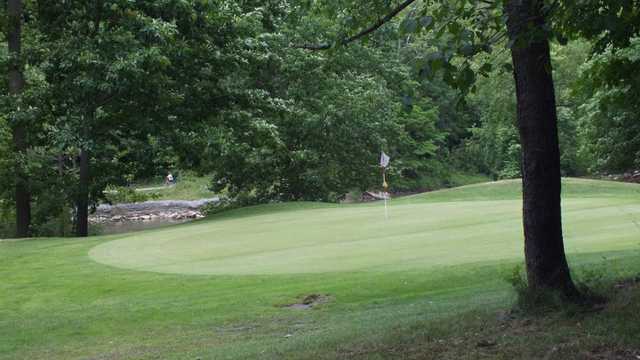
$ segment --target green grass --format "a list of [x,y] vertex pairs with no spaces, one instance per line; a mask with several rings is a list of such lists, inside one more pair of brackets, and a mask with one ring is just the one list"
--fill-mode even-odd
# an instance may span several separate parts
[[[472,185],[451,190],[428,193],[392,201],[389,207],[390,218],[385,221],[382,203],[359,205],[338,205],[306,204],[267,206],[237,211],[210,220],[184,226],[152,231],[103,244],[91,250],[90,257],[99,262],[128,269],[185,274],[254,275],[366,271],[385,272],[405,270],[425,270],[431,267],[514,259],[522,253],[520,207],[518,181],[508,181],[486,185]],[[586,180],[565,181],[567,191],[564,201],[565,240],[567,251],[584,253],[628,249],[637,245],[639,232],[635,214],[640,214],[640,197],[636,186],[612,184]]]
[[488,182],[492,180],[491,178],[485,175],[481,174],[460,172],[452,173],[449,181],[450,183],[450,187],[455,187],[469,185],[471,184],[484,183]]
[[[279,359],[476,358],[487,356],[498,358],[585,358],[583,350],[601,354],[611,349],[624,352],[640,343],[639,290],[632,287],[617,292],[611,305],[602,312],[569,319],[556,313],[542,319],[498,321],[495,314],[511,305],[514,294],[503,279],[522,258],[518,181],[469,186],[392,200],[389,221],[385,221],[380,203],[337,205],[302,203],[269,205],[235,210],[195,223],[158,230],[85,239],[46,239],[0,243],[0,359]],[[596,181],[565,179],[563,200],[565,233],[570,263],[578,278],[587,279],[597,270],[609,285],[613,279],[640,273],[640,231],[636,220],[640,212],[640,186]],[[312,293],[329,294],[332,301],[311,310],[298,310],[281,307]],[[477,347],[477,342],[488,339],[499,344],[490,348]]]
[[[141,192],[150,196],[155,200],[195,200],[214,197],[216,194],[209,190],[211,178],[207,176],[197,176],[194,174],[186,173],[183,175],[179,176],[175,185],[169,186],[164,186],[164,182],[162,179],[138,184],[135,187]],[[150,188],[152,190],[143,190]]]

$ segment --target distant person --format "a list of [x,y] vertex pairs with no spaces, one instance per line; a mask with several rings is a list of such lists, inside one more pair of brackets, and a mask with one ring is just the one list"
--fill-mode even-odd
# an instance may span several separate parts
[[170,173],[169,172],[165,179],[165,185],[167,186],[175,184],[175,180],[174,176]]

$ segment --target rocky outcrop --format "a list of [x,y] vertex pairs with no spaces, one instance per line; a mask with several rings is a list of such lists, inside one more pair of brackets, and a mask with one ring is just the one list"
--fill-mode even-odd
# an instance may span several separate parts
[[216,203],[221,200],[218,196],[213,198],[190,201],[175,200],[161,201],[148,201],[139,203],[119,204],[112,205],[104,204],[97,207],[96,211],[90,218],[90,222],[96,224],[112,222],[139,222],[165,220],[181,220],[196,219],[204,217],[201,211],[202,207],[211,203]]
[[631,171],[621,174],[614,174],[606,175],[605,178],[609,180],[628,182],[636,183],[640,183],[640,170],[634,170],[636,171]]

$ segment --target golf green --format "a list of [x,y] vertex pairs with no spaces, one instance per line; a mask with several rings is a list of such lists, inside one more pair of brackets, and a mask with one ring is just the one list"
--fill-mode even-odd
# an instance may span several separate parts
[[[91,258],[98,262],[120,268],[165,273],[230,275],[315,273],[353,271],[392,271],[422,269],[438,266],[514,259],[522,256],[523,240],[518,181],[471,186],[392,200],[389,207],[389,218],[385,220],[383,203],[340,205],[302,203],[270,205],[230,212],[207,220],[185,225],[132,234],[120,239],[100,244],[90,251]],[[569,254],[631,249],[638,246],[640,210],[639,186],[587,180],[564,179],[563,216],[566,249]],[[468,193],[475,194],[470,201]]]

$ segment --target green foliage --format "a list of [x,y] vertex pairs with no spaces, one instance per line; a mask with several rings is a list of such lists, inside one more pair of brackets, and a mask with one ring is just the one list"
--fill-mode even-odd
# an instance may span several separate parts
[[[471,135],[456,153],[457,161],[463,164],[473,164],[471,168],[499,179],[520,177],[520,147],[519,136],[516,124],[516,107],[515,90],[512,75],[496,66],[508,60],[506,56],[497,55],[478,60],[479,63],[494,63],[493,70],[487,78],[480,78],[477,82],[477,91],[468,98],[479,113],[479,123],[471,129]],[[576,98],[575,89],[579,81],[576,74],[588,56],[590,43],[582,41],[574,41],[564,46],[552,46],[554,76],[556,87],[556,100],[558,107],[558,127],[561,151],[561,171],[564,176],[582,175],[588,172],[587,161],[579,158],[579,143],[586,141],[578,131],[582,121],[580,97]]]
[[[253,34],[262,40],[261,46],[253,49],[267,52],[268,56],[255,57],[253,53],[247,57],[247,64],[233,75],[237,84],[254,83],[245,79],[260,79],[258,86],[233,93],[244,107],[223,109],[219,114],[209,114],[210,124],[202,129],[203,138],[195,143],[195,149],[185,146],[189,153],[205,152],[199,167],[214,174],[214,191],[225,191],[233,198],[262,202],[273,200],[312,200],[335,201],[352,189],[367,189],[379,185],[379,170],[376,166],[379,151],[385,149],[394,159],[390,172],[394,189],[400,190],[437,187],[424,185],[420,178],[428,174],[439,185],[444,175],[431,170],[443,168],[438,157],[447,152],[447,140],[459,136],[464,125],[446,121],[459,111],[450,104],[455,102],[456,94],[443,84],[423,84],[410,64],[409,48],[400,51],[385,40],[396,37],[398,29],[390,29],[381,36],[385,41],[342,48],[332,53],[314,53],[281,45],[282,34]],[[304,13],[313,28],[322,18],[315,14]],[[307,29],[295,27],[289,31],[296,32]],[[280,23],[285,28],[291,23]]]
[[640,108],[635,100],[640,94],[640,83],[636,69],[640,64],[640,38],[633,38],[627,48],[617,50],[610,48],[594,57],[583,66],[580,82],[576,87],[575,95],[585,100],[577,112],[581,119],[578,130],[580,134],[578,149],[578,155],[582,161],[588,165],[590,170],[596,172],[623,172],[640,166],[638,160],[640,153],[640,128],[637,121]]
[[[176,180],[176,184],[167,186],[163,176],[135,183],[129,186],[139,192],[146,194],[151,198],[155,200],[196,200],[210,198],[219,195],[211,191],[211,175],[199,175],[195,173],[187,171],[182,171],[178,172],[171,170],[173,175]],[[166,169],[164,174],[166,175]]]
[[[480,79],[477,85],[479,90],[471,96],[472,102],[479,112],[479,124],[471,130],[471,135],[464,145],[460,150],[461,161],[470,164],[474,168],[497,179],[515,178],[520,176],[520,150],[519,137],[516,125],[516,113],[515,92],[512,76],[497,69],[492,72],[489,77]],[[500,63],[505,59],[497,58],[493,62]]]
[[581,68],[589,57],[591,45],[588,41],[572,41],[562,46],[553,46],[551,50],[556,91],[556,97],[561,156],[561,171],[564,176],[581,176],[587,174],[590,170],[587,164],[579,158],[579,143],[585,141],[579,131],[580,125],[583,121],[580,112],[583,97],[576,94],[575,89],[581,81],[577,75],[581,72]]
[[118,187],[108,186],[105,190],[106,201],[113,204],[120,203],[131,203],[142,202],[158,198],[158,193],[137,191],[133,188],[124,186]]
[[[176,115],[173,111],[185,96],[176,74],[182,73],[181,63],[174,63],[174,56],[184,57],[183,39],[198,35],[186,31],[190,23],[200,23],[204,14],[212,13],[214,3],[202,8],[195,2],[190,3],[143,1],[139,2],[113,1],[90,3],[78,1],[65,2],[47,1],[26,8],[30,21],[25,23],[24,49],[29,66],[27,73],[27,90],[15,100],[2,96],[2,106],[11,122],[26,124],[29,131],[29,144],[32,148],[23,159],[1,158],[23,167],[30,176],[30,189],[34,203],[34,232],[38,234],[38,225],[69,214],[68,208],[79,196],[77,158],[81,148],[90,153],[90,202],[95,204],[104,197],[103,190],[109,186],[125,186],[138,177],[153,175],[176,165],[177,159],[163,134],[175,131]],[[10,203],[12,183],[1,184],[4,198]],[[6,64],[6,53],[2,52],[1,63]],[[14,176],[6,176],[10,182]]]
[[579,37],[595,41],[595,52],[602,52],[610,46],[617,48],[625,48],[629,46],[631,39],[637,35],[640,28],[640,2],[632,0],[582,1],[578,0],[563,0],[556,3],[556,7],[551,15],[557,31],[568,36]]
[[[8,124],[4,116],[0,115],[0,190],[4,192],[9,192],[12,184],[11,170],[13,166],[13,157],[11,137],[11,132]],[[3,198],[7,197],[6,193]]]
[[12,190],[13,180],[12,171],[13,161],[10,129],[4,117],[0,114],[0,238],[9,238],[15,236],[15,215],[11,200],[14,196],[9,192]]
[[553,14],[554,23],[558,31],[575,38],[580,37],[592,42],[592,57],[581,67],[580,80],[573,88],[572,96],[581,103],[573,115],[579,118],[577,129],[577,160],[583,168],[595,173],[624,172],[638,167],[638,155],[640,148],[637,138],[639,133],[636,124],[638,108],[634,99],[640,94],[637,68],[639,49],[638,32],[640,28],[640,4],[636,1],[617,0],[601,2],[585,2],[572,0],[558,2],[558,8]]
[[141,2],[134,4],[129,2],[97,3],[93,5],[75,2],[61,6],[59,2],[52,2],[40,7],[38,15],[43,44],[47,47],[41,68],[51,88],[51,96],[48,100],[60,111],[51,124],[54,144],[62,153],[73,153],[83,148],[91,154],[92,200],[96,202],[107,184],[121,184],[127,181],[123,175],[129,173],[123,167],[128,155],[137,144],[149,140],[147,135],[166,122],[166,110],[176,101],[169,76],[170,62],[166,52],[176,35],[175,25],[155,14],[157,10],[148,8],[149,3]]
[[200,210],[204,216],[210,216],[231,210],[246,206],[256,205],[254,198],[250,196],[246,193],[241,193],[233,199],[226,197],[220,198],[220,201],[216,202],[209,203],[203,206]]

